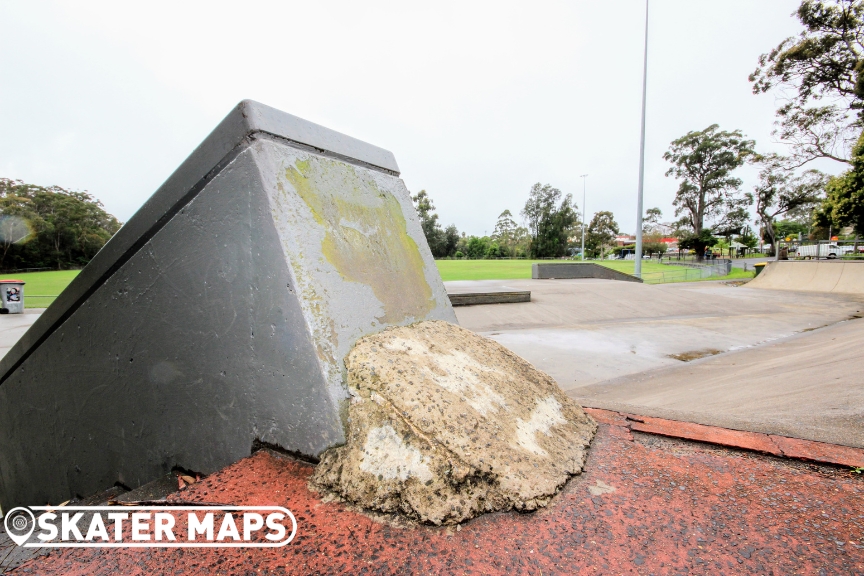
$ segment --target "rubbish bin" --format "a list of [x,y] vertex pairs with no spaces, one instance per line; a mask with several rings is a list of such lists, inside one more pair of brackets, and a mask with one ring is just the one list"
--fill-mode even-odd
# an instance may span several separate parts
[[764,262],[762,263],[758,263],[754,264],[755,274],[755,276],[757,276],[761,273],[763,269],[763,268],[768,264]]
[[0,304],[3,304],[0,308],[0,314],[10,314],[8,313],[19,314],[24,312],[24,288],[25,282],[18,280],[0,280]]

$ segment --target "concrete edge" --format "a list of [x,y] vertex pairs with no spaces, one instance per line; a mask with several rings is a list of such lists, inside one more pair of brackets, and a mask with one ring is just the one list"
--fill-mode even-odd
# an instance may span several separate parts
[[508,291],[506,292],[466,293],[447,293],[452,306],[463,306],[493,304],[517,303],[531,302],[531,291]]
[[139,250],[239,154],[258,133],[270,135],[313,150],[398,176],[398,166],[391,152],[251,100],[243,100],[232,110],[95,256],[0,361],[0,386],[28,356],[77,310],[79,306]]
[[761,433],[735,430],[713,426],[624,413],[596,408],[585,407],[584,410],[599,422],[639,432],[695,441],[768,454],[779,457],[802,460],[847,467],[864,467],[864,449],[814,441]]

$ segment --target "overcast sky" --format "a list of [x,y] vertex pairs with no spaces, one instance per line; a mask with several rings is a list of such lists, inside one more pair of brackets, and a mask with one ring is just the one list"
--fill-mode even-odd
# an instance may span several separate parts
[[[498,214],[507,208],[517,215],[533,182],[550,183],[582,202],[582,174],[587,173],[587,213],[611,209],[624,232],[635,227],[644,14],[644,0],[544,2],[225,2],[53,2],[0,0],[0,176],[89,191],[125,222],[240,99],[250,98],[393,151],[410,191],[428,190],[444,225],[452,223],[470,234],[492,233]],[[742,129],[763,151],[783,149],[770,138],[776,103],[771,95],[753,96],[747,77],[760,55],[801,28],[792,15],[800,0],[651,0],[650,24],[645,207],[659,206],[670,221],[676,182],[663,176],[668,164],[661,157],[672,139],[716,122],[724,129]],[[754,171],[743,170],[746,189],[754,184]],[[819,167],[836,174],[842,167],[826,164]]]

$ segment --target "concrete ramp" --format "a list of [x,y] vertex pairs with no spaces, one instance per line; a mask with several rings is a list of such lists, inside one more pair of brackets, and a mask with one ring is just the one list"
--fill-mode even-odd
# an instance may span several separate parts
[[767,289],[812,292],[856,294],[864,294],[864,262],[824,261],[770,261],[761,274],[748,283],[746,287]]
[[532,279],[585,279],[590,278],[625,281],[641,283],[642,279],[598,264],[581,262],[561,262],[557,263],[532,263]]
[[343,359],[359,337],[422,320],[456,320],[392,153],[251,101],[241,102],[101,251],[0,362],[0,505],[7,510],[12,506],[56,503],[104,490],[118,483],[133,489],[178,467],[208,474],[247,455],[256,440],[311,457],[344,442],[343,417],[347,410]]

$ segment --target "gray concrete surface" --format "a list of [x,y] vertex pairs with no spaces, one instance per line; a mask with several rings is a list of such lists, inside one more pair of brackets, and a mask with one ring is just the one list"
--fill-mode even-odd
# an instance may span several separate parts
[[0,315],[0,358],[6,355],[11,348],[40,316],[45,309],[43,308],[26,308],[23,314],[14,314]]
[[350,398],[343,382],[343,358],[359,337],[423,320],[456,320],[410,198],[391,153],[260,104],[242,101],[139,211],[118,232],[0,361],[0,504],[7,509],[14,505],[62,501],[103,490],[118,482],[133,489],[177,467],[208,474],[248,455],[256,440],[312,457],[344,441],[343,418]]
[[[864,382],[856,356],[863,350],[854,333],[862,324],[848,320],[864,311],[864,298],[857,296],[754,289],[722,282],[646,285],[600,280],[515,280],[472,282],[477,290],[497,286],[532,291],[532,303],[463,308],[455,311],[462,325],[495,339],[554,377],[569,395],[588,406],[625,410],[629,412],[864,447]],[[842,328],[840,343],[821,336]],[[815,352],[810,355],[793,352],[793,342]],[[831,377],[822,378],[825,363],[832,365]],[[712,373],[688,373],[703,365]],[[753,375],[764,359],[759,379]],[[784,360],[773,361],[782,351]]]
[[642,283],[641,279],[629,274],[612,269],[598,264],[586,262],[553,262],[549,263],[532,263],[532,279],[585,279],[592,278],[623,281]]
[[681,366],[666,367],[596,384],[570,389],[569,395],[584,405],[645,415],[814,440],[864,448],[864,378],[861,374],[861,360],[864,349],[864,319],[854,319],[805,333],[801,333],[761,346],[693,361]]

